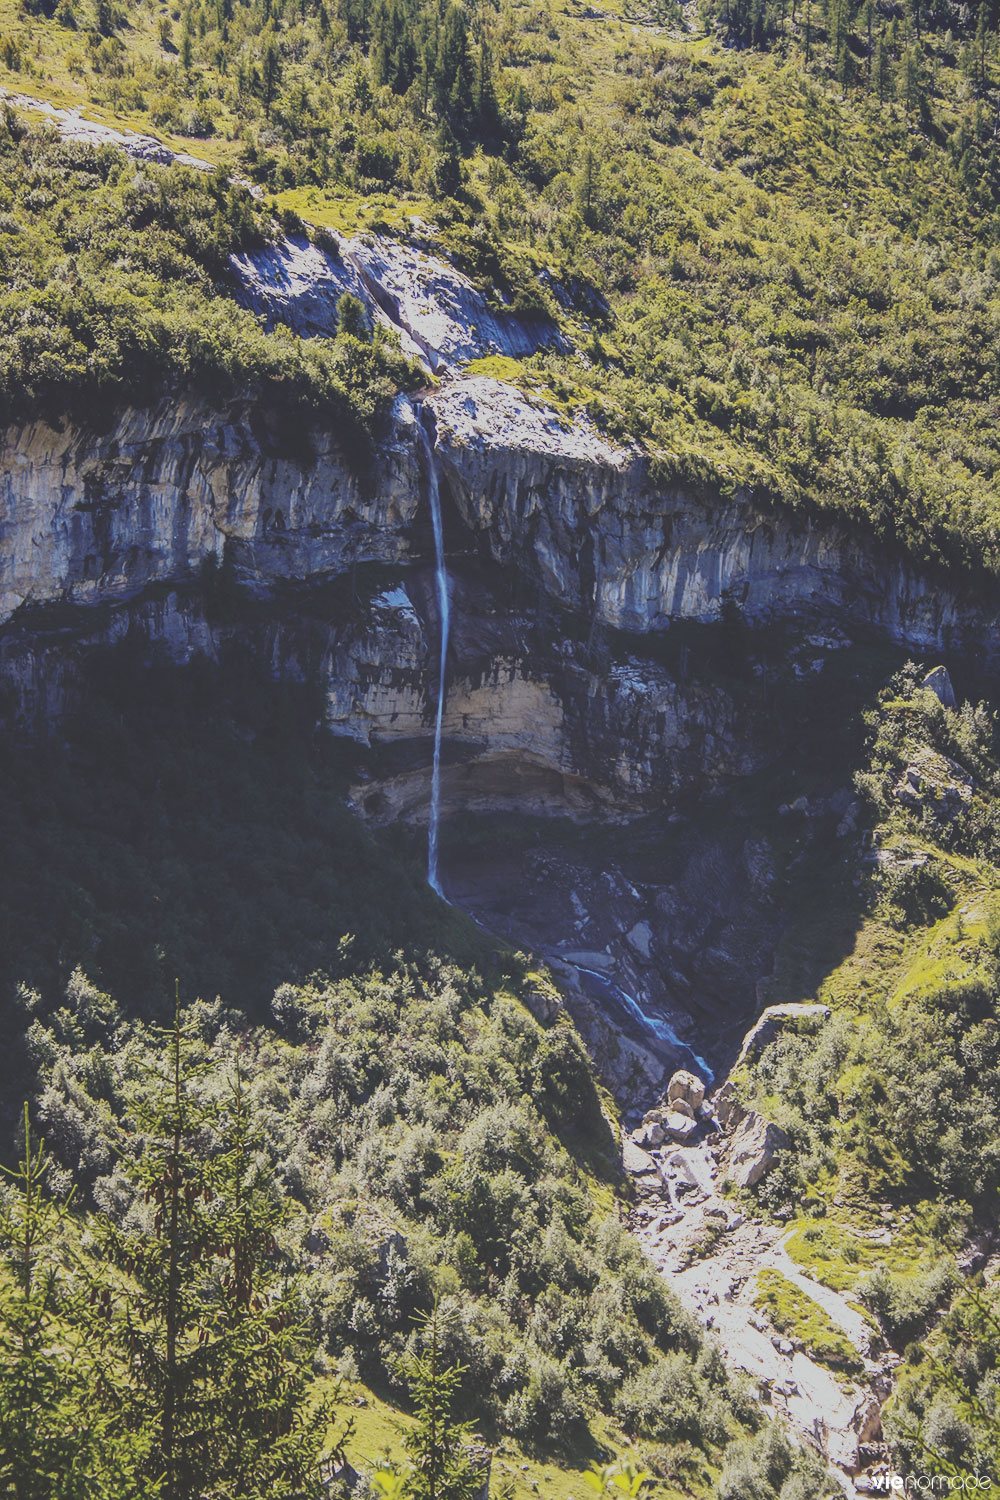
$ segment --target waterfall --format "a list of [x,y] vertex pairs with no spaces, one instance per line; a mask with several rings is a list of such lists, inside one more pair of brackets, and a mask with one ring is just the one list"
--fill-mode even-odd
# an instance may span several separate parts
[[444,896],[438,877],[438,843],[440,808],[440,777],[442,728],[446,681],[446,663],[450,624],[449,582],[446,568],[437,463],[431,438],[422,422],[418,420],[418,427],[426,461],[429,497],[435,548],[435,566],[440,632],[439,672],[435,724],[428,835],[428,882],[438,895]]

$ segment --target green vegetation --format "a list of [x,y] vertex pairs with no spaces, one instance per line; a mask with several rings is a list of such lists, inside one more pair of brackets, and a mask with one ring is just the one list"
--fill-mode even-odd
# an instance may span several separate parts
[[220,177],[175,166],[138,165],[112,148],[92,149],[26,133],[9,111],[0,117],[0,264],[5,278],[0,300],[0,421],[72,411],[90,421],[109,404],[145,403],[170,390],[195,388],[215,401],[254,397],[278,420],[322,418],[341,430],[347,450],[361,457],[387,397],[416,378],[411,367],[384,333],[342,329],[334,340],[301,341],[282,329],[270,334],[221,292],[229,252],[272,233],[271,223],[246,192]]
[[887,1422],[888,1434],[902,1460],[930,1467],[943,1474],[980,1473],[994,1477],[993,1494],[1000,1450],[1000,1423],[997,1412],[996,1392],[1000,1367],[1000,1333],[996,1290],[975,1286],[959,1294],[929,1339],[907,1346],[906,1360]]
[[766,1311],[771,1321],[778,1330],[801,1342],[817,1360],[837,1369],[857,1372],[863,1368],[858,1353],[849,1340],[817,1303],[778,1270],[766,1268],[758,1274],[755,1305]]
[[376,1483],[387,1500],[436,1500],[443,1495],[458,1500],[473,1500],[483,1487],[483,1476],[470,1451],[471,1424],[454,1421],[453,1414],[466,1366],[442,1364],[437,1306],[424,1320],[427,1336],[427,1353],[410,1355],[405,1367],[417,1420],[404,1439],[409,1461],[402,1473],[384,1469],[376,1474]]
[[9,1275],[0,1280],[0,1405],[4,1442],[0,1452],[0,1477],[7,1492],[23,1500],[54,1496],[116,1497],[125,1493],[168,1500],[223,1493],[237,1500],[260,1500],[275,1493],[319,1497],[319,1453],[342,1452],[343,1433],[324,1439],[328,1413],[319,1405],[306,1412],[305,1326],[300,1304],[280,1278],[274,1232],[283,1214],[266,1171],[254,1159],[238,1065],[231,1074],[229,1109],[197,1117],[186,1079],[186,1029],[178,1018],[156,1065],[148,1070],[136,1122],[141,1127],[122,1163],[121,1186],[132,1191],[132,1222],[98,1214],[81,1242],[68,1216],[50,1197],[51,1161],[31,1141],[27,1106],[23,1158],[1,1208],[0,1246]]
[[[886,1428],[900,1467],[922,1464],[944,1473],[992,1472],[998,1452],[993,1397],[997,1348],[993,1287],[969,1293],[953,1259],[975,1230],[995,1223],[1000,1042],[1000,849],[995,832],[1000,780],[1000,745],[995,714],[984,705],[945,709],[910,663],[891,680],[866,716],[868,737],[856,785],[874,829],[860,893],[861,925],[838,963],[828,967],[815,993],[833,1008],[831,1020],[787,1029],[766,1048],[741,1081],[746,1097],[787,1129],[794,1147],[757,1189],[758,1202],[773,1209],[799,1204],[788,1254],[823,1282],[864,1305],[890,1346],[907,1352],[906,1371],[887,1413]],[[844,846],[842,866],[816,875],[802,929],[788,935],[791,948],[809,947],[809,932],[829,917],[824,894],[844,891],[846,870],[857,869],[857,845]],[[781,1326],[792,1332],[801,1311],[769,1272],[764,1294]],[[796,966],[775,968],[783,985],[795,984]],[[801,999],[802,990],[781,987],[773,999]]]
[[[0,78],[9,87],[91,106],[128,126],[158,132],[263,185],[290,213],[339,228],[411,234],[520,307],[556,314],[581,354],[536,356],[526,372],[574,410],[586,407],[614,433],[644,441],[662,478],[754,493],[760,502],[833,509],[923,560],[991,573],[998,567],[995,332],[1000,311],[1000,267],[995,248],[1000,172],[992,123],[1000,94],[997,19],[988,6],[908,5],[898,14],[844,0],[797,6],[704,1],[693,24],[670,5],[636,14],[511,0],[495,7],[393,0],[366,7],[349,0],[225,0],[219,5],[0,0]],[[146,299],[172,308],[154,319],[145,363],[228,380],[259,374],[267,386],[275,363],[312,408],[333,392],[380,391],[406,375],[386,354],[353,380],[322,352],[261,334],[211,297],[212,327],[200,338],[177,302],[209,295],[179,264],[153,265]],[[243,193],[200,185],[217,250],[246,235],[256,212]],[[83,169],[78,164],[29,192],[24,211],[46,223]],[[53,286],[76,241],[43,261],[41,281]],[[76,314],[81,331],[107,315],[100,301]],[[155,337],[165,315],[172,338]]]
[[[1000,883],[1000,850],[995,831],[1000,781],[996,718],[984,705],[945,709],[910,666],[898,674],[870,714],[866,766],[855,779],[875,825],[873,852],[868,865],[869,916],[852,956],[820,987],[819,996],[835,1006],[835,1016],[816,1036],[788,1031],[766,1050],[752,1071],[759,1100],[780,1099],[799,1150],[796,1192],[824,1180],[828,1194],[840,1178],[873,1194],[939,1197],[984,1204],[1000,1185],[995,1148],[1000,1001],[994,925],[973,914],[991,910]],[[775,1174],[765,1190],[776,1204],[793,1186]]]

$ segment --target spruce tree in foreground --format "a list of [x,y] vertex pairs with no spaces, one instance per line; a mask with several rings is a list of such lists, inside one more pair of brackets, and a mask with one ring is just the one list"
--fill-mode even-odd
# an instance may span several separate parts
[[139,1229],[105,1220],[98,1235],[103,1255],[121,1278],[104,1289],[109,1311],[104,1343],[107,1367],[117,1372],[117,1404],[129,1429],[151,1434],[147,1479],[160,1485],[162,1500],[303,1500],[319,1492],[318,1462],[328,1421],[325,1409],[306,1412],[309,1360],[302,1317],[280,1278],[275,1231],[281,1215],[263,1158],[255,1153],[240,1073],[234,1074],[228,1106],[219,1119],[197,1098],[190,1055],[191,1034],[177,1011],[172,1029],[163,1036],[165,1066],[156,1072],[149,1096],[137,1104],[135,1122],[144,1142],[139,1156],[122,1164],[152,1212],[152,1223]]
[[51,1163],[41,1144],[32,1142],[29,1113],[25,1104],[23,1153],[15,1170],[2,1169],[9,1180],[0,1201],[0,1493],[13,1500],[119,1500],[122,1495],[140,1496],[137,1472],[145,1447],[142,1433],[110,1432],[107,1410],[101,1399],[100,1371],[90,1358],[89,1324],[93,1315],[67,1262],[65,1206],[50,1195],[47,1186]]
[[409,1357],[404,1366],[417,1416],[416,1426],[406,1437],[405,1444],[410,1463],[403,1475],[384,1471],[376,1475],[376,1481],[386,1500],[473,1500],[483,1488],[484,1477],[469,1455],[472,1426],[454,1420],[453,1413],[465,1366],[442,1364],[439,1343],[438,1311],[436,1305],[431,1315],[425,1319],[426,1347],[423,1355]]

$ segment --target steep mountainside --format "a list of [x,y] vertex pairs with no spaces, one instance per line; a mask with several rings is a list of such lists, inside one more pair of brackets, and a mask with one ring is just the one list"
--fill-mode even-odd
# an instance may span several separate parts
[[390,1500],[466,1500],[481,1487],[484,1444],[504,1493],[800,1500],[864,1493],[897,1473],[997,1486],[996,1130],[1000,1023],[1000,733],[997,728],[998,32],[988,5],[608,6],[275,0],[0,1],[0,823],[11,858],[0,875],[1,1158],[21,1164],[0,1195],[0,1489],[42,1500],[269,1500],[377,1487]]

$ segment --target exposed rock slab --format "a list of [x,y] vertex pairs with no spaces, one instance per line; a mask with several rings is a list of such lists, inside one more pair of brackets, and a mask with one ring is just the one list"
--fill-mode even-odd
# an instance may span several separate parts
[[270,326],[280,322],[301,336],[333,336],[337,329],[336,303],[346,291],[363,302],[372,320],[398,331],[405,351],[436,373],[496,353],[519,359],[545,347],[570,347],[551,320],[541,317],[525,317],[484,296],[471,280],[447,261],[401,241],[367,235],[341,238],[326,230],[323,237],[336,253],[299,235],[229,257],[241,303],[262,315]]
[[194,154],[175,151],[153,136],[121,129],[87,118],[81,107],[58,107],[29,95],[0,88],[0,94],[11,106],[44,115],[64,138],[94,146],[113,145],[125,151],[134,158],[166,165],[175,162],[198,170],[210,172],[215,170],[214,165]]
[[[782,1417],[835,1467],[846,1494],[858,1493],[850,1476],[858,1469],[860,1446],[878,1426],[881,1395],[888,1389],[884,1366],[871,1355],[871,1330],[863,1317],[838,1293],[811,1280],[789,1257],[786,1248],[787,1232],[736,1214],[717,1190],[721,1174],[704,1143],[657,1153],[665,1184],[662,1201],[648,1195],[639,1202],[633,1225],[643,1248],[688,1309],[702,1322],[719,1344],[729,1367],[746,1373],[757,1384],[763,1409]],[[777,1269],[814,1301],[854,1346],[864,1367],[864,1375],[841,1378],[773,1326],[755,1303],[760,1270]],[[701,1248],[708,1230],[713,1236],[707,1252]]]
[[756,1023],[745,1037],[736,1065],[752,1061],[765,1049],[786,1026],[803,1020],[821,1023],[830,1018],[831,1010],[829,1006],[819,1003],[788,1003],[767,1006]]

